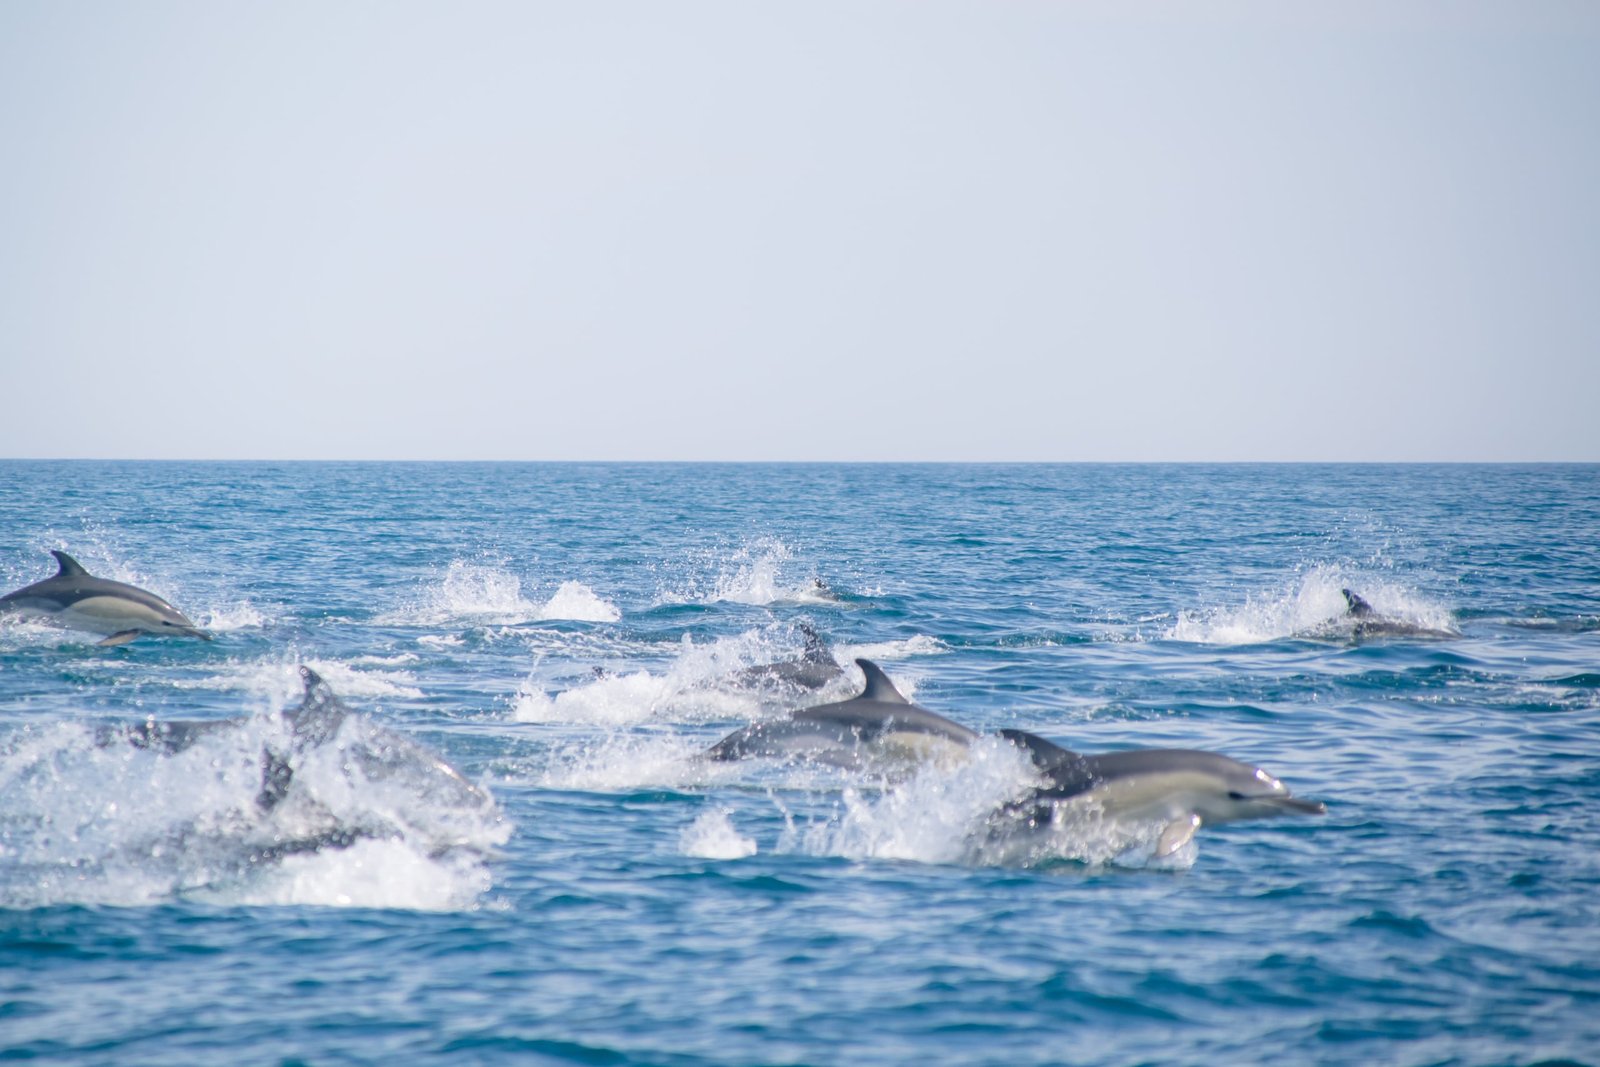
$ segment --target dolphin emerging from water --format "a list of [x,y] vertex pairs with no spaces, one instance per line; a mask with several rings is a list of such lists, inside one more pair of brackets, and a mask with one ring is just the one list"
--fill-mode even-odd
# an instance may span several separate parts
[[[357,769],[367,781],[398,780],[415,794],[426,794],[456,807],[485,807],[492,803],[488,795],[435,753],[390,730],[368,724],[360,734],[338,739],[345,770]],[[261,788],[255,799],[256,808],[267,814],[285,799],[305,758],[318,748],[335,742],[348,719],[357,718],[315,671],[305,666],[299,668],[305,691],[300,705],[280,713],[288,736],[264,743],[261,755]],[[96,743],[103,747],[121,743],[166,754],[179,753],[205,738],[242,728],[248,719],[188,721],[151,721],[131,726],[105,727],[96,732]]]
[[12,611],[25,616],[45,618],[65,627],[109,635],[98,644],[107,646],[128,643],[144,633],[191,636],[210,641],[212,637],[159,596],[129,584],[90,575],[73,557],[59,550],[51,550],[59,565],[58,574],[0,597],[0,611]]
[[1432,628],[1402,619],[1381,614],[1366,600],[1349,588],[1342,588],[1341,592],[1347,604],[1346,614],[1337,622],[1349,622],[1351,636],[1356,638],[1390,636],[1446,638],[1461,637],[1460,633],[1454,630]]
[[741,686],[811,691],[820,690],[844,676],[844,670],[834,658],[820,634],[809,623],[801,622],[796,627],[805,642],[800,658],[758,665],[737,671],[728,678],[730,682]]
[[1178,749],[1146,749],[1082,755],[1026,731],[1006,729],[999,733],[1026,752],[1045,779],[1045,784],[1003,810],[997,826],[1020,822],[1030,829],[1043,828],[1078,813],[1092,813],[1099,818],[1128,822],[1159,822],[1162,827],[1154,855],[1166,858],[1187,843],[1201,826],[1280,816],[1325,814],[1325,804],[1294,797],[1280,780],[1265,770],[1213,752]]
[[868,659],[855,660],[867,679],[862,694],[848,700],[802,709],[781,720],[755,723],[724,738],[705,753],[709,759],[726,760],[755,757],[803,759],[845,767],[856,767],[877,759],[920,759],[963,751],[980,736],[970,729],[908,701],[881,670]]
[[[996,812],[989,825],[990,836],[1003,837],[1022,831],[1040,831],[1084,813],[1128,824],[1158,822],[1162,827],[1155,851],[1157,857],[1170,856],[1190,840],[1201,826],[1286,815],[1326,813],[1323,803],[1294,798],[1284,783],[1266,771],[1213,752],[1155,748],[1083,756],[1027,731],[1005,729],[999,736],[1025,751],[1044,782]],[[879,758],[962,758],[982,735],[906,700],[874,663],[857,659],[868,681],[861,697],[793,712],[787,719],[753,724],[725,737],[705,753],[710,759],[725,760],[754,757],[803,759],[855,768]]]

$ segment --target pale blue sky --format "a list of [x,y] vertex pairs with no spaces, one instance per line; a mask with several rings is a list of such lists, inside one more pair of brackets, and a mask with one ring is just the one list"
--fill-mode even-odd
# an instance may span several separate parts
[[0,456],[260,458],[1002,460],[1600,460],[1600,4],[825,3],[6,3],[0,23]]

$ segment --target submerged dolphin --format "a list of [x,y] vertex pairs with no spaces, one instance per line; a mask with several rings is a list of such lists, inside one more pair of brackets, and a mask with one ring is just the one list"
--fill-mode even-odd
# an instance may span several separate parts
[[874,759],[935,757],[963,750],[980,736],[966,727],[909,702],[875,664],[865,659],[855,660],[867,679],[862,694],[848,700],[801,709],[785,719],[751,724],[722,739],[704,754],[712,760],[730,760],[753,757],[804,759],[852,768]]
[[[261,787],[254,804],[263,813],[269,813],[285,799],[305,758],[314,751],[337,740],[345,771],[357,769],[368,782],[385,780],[398,782],[414,796],[423,795],[456,807],[479,808],[492,804],[489,795],[436,754],[395,732],[368,724],[361,734],[338,739],[347,720],[357,718],[316,672],[302,665],[300,672],[305,689],[301,704],[280,714],[289,734],[278,743],[267,741],[261,751]],[[243,728],[246,719],[149,722],[131,726],[101,728],[96,734],[96,744],[103,746],[122,743],[167,754],[179,753],[207,737]]]
[[775,687],[795,690],[816,691],[843,677],[844,670],[835,659],[818,632],[808,623],[801,622],[796,627],[804,639],[804,648],[799,658],[754,666],[740,670],[731,675],[728,680],[737,685],[756,687]]
[[1386,636],[1402,636],[1445,638],[1460,637],[1460,633],[1454,630],[1433,628],[1379,613],[1369,602],[1348,588],[1342,588],[1341,592],[1347,604],[1346,614],[1339,621],[1349,621],[1351,636],[1356,638]]
[[133,640],[143,633],[192,636],[208,640],[212,638],[161,597],[132,585],[92,576],[73,558],[63,551],[51,550],[59,565],[58,574],[0,597],[0,611],[13,611],[25,616],[45,618],[65,627],[109,635],[99,645],[119,645]]
[[1026,731],[1007,729],[1000,735],[1027,752],[1046,782],[1023,799],[1007,805],[997,826],[1020,821],[1030,829],[1044,828],[1075,812],[1092,812],[1103,818],[1133,822],[1160,822],[1163,827],[1155,849],[1156,857],[1170,856],[1190,840],[1200,827],[1276,816],[1325,814],[1325,804],[1296,798],[1280,780],[1263,769],[1212,752],[1178,749],[1146,749],[1082,755]]

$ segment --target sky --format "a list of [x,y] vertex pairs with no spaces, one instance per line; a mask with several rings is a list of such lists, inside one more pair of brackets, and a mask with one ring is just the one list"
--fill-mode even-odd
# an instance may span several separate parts
[[873,2],[151,2],[102,4],[7,0],[0,12],[0,457],[523,460],[1106,461],[1600,461],[1600,5],[1585,3]]

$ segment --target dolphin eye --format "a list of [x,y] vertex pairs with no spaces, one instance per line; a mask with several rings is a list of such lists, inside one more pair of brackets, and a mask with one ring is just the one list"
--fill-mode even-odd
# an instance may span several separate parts
[[1228,799],[1236,801],[1241,801],[1249,799],[1244,793],[1234,790],[1228,792]]

